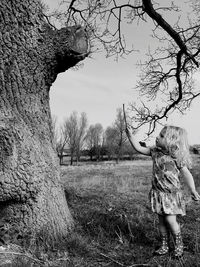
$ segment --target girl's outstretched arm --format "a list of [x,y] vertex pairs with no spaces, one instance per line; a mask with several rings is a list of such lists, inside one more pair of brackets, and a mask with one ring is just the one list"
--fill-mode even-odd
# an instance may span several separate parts
[[191,192],[193,200],[199,201],[200,200],[200,196],[196,190],[194,180],[192,175],[188,168],[185,165],[180,171],[187,185]]
[[126,123],[126,133],[130,143],[135,150],[140,153],[146,155],[150,156],[150,148],[148,147],[144,147],[140,145],[140,144],[131,133],[129,126]]
[[150,148],[149,147],[145,147],[141,146],[139,142],[135,140],[134,136],[132,135],[130,131],[130,127],[127,122],[126,117],[125,109],[125,105],[123,103],[123,110],[124,116],[125,128],[126,134],[128,138],[130,143],[135,150],[140,153],[146,155],[150,156],[151,154]]

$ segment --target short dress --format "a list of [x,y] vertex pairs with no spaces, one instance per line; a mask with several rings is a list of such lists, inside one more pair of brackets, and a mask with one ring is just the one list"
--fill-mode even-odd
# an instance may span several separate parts
[[183,216],[186,214],[185,207],[185,202],[182,194],[180,182],[179,178],[180,174],[180,169],[183,165],[179,166],[174,158],[172,158],[169,154],[165,153],[158,147],[153,147],[155,148],[151,148],[151,156],[153,160],[153,168],[152,187],[149,194],[152,211],[158,214],[163,215],[177,215],[179,214]]

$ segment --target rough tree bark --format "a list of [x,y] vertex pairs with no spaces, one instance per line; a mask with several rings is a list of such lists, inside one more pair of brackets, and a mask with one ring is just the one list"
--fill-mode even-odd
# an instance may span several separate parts
[[7,236],[10,242],[29,233],[35,236],[45,236],[50,240],[65,236],[74,223],[70,214],[62,187],[60,183],[60,172],[58,159],[53,141],[49,100],[49,91],[58,74],[68,69],[87,56],[88,45],[86,33],[79,27],[71,27],[55,30],[49,26],[42,12],[42,8],[39,0],[0,0],[0,7],[0,132],[0,216],[1,236],[2,240]]

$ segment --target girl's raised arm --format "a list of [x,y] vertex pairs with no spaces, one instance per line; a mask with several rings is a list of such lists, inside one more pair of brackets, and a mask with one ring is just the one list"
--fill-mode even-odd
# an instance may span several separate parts
[[124,123],[125,121],[125,130],[130,143],[135,150],[140,153],[146,155],[150,156],[150,149],[149,147],[145,147],[141,146],[139,142],[137,141],[136,140],[132,134],[131,134],[129,125],[128,124],[126,118],[125,107],[123,103]]
[[130,143],[135,150],[140,153],[146,155],[150,156],[150,148],[148,147],[144,147],[140,145],[140,144],[131,133],[129,129],[129,127],[130,126],[126,125],[126,133]]

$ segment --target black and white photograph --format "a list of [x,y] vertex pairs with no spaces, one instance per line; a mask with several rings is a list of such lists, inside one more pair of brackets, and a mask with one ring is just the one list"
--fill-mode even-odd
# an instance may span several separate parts
[[196,0],[22,0],[0,0],[0,266],[7,267],[200,267],[200,126],[199,122],[200,110],[200,1]]

